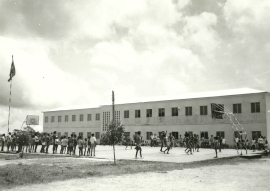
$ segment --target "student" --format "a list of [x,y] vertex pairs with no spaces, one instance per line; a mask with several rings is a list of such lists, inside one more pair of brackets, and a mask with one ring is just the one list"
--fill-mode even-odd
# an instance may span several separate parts
[[77,138],[76,133],[73,138],[73,155],[77,154],[76,153],[77,142]]
[[225,149],[226,147],[226,141],[225,136],[222,140],[222,148]]
[[[62,154],[65,154],[68,146],[68,140],[65,135],[61,141],[61,144],[63,149],[62,150]],[[67,154],[68,154],[68,153],[67,152]]]
[[192,154],[192,142],[191,144],[192,140],[190,139],[191,135],[189,135],[185,137],[186,148],[185,151],[188,155],[190,151],[191,156]]
[[217,151],[218,147],[219,137],[217,136],[213,138],[213,146],[215,150],[216,156],[213,158],[218,158]]
[[154,136],[151,132],[150,141],[150,145],[152,148],[154,141]]
[[167,144],[167,148],[163,151],[165,155],[166,150],[167,152],[168,155],[169,153],[170,148],[171,150],[171,143],[172,143],[169,138],[170,137],[167,138],[166,136],[165,139]]
[[138,151],[140,151],[140,157],[143,158],[142,155],[142,150],[141,146],[142,140],[141,133],[142,132],[138,131],[136,137],[135,135],[136,148],[135,146],[136,152],[135,158],[137,158]]
[[166,130],[166,134],[164,131],[162,131],[160,139],[161,143],[161,145],[160,152],[164,152],[162,150],[163,146],[167,145],[166,144],[165,139],[167,132]]
[[40,151],[41,153],[45,153],[46,139],[46,133],[44,133],[44,134],[41,138],[42,146]]
[[91,145],[90,138],[92,137],[88,137],[87,144],[87,154],[89,157],[91,150]]
[[237,153],[238,154],[239,154],[238,151],[240,145],[239,142],[239,138],[236,136],[234,140],[236,145]]
[[2,146],[1,151],[4,151],[5,140],[6,140],[5,134],[3,134],[1,138]]
[[36,152],[38,144],[39,144],[39,138],[37,134],[36,133],[34,140],[35,138],[35,152]]
[[9,148],[11,147],[12,140],[11,133],[10,131],[6,138],[7,148],[7,152],[9,152]]
[[56,149],[56,145],[57,147],[56,138],[57,140],[56,136],[57,138],[56,133],[56,132],[55,130],[52,136],[53,152],[53,155],[56,151],[55,152]]
[[50,145],[50,137],[49,133],[48,133],[45,138],[46,142],[46,154],[48,154],[48,150]]
[[254,153],[256,149],[256,140],[254,139],[252,139],[251,144],[251,151],[252,149]]
[[157,143],[157,138],[156,134],[154,134],[153,139],[153,146],[156,147]]
[[[169,133],[169,137],[168,135],[167,141],[171,142],[170,143],[170,149],[172,149],[174,140],[175,140],[174,135],[173,137],[172,133]],[[165,140],[166,142],[166,139]]]
[[195,142],[196,146],[195,144],[195,151],[196,149],[198,153],[199,151],[200,145],[199,141],[200,143],[199,136],[200,135],[196,135],[195,138]]
[[74,145],[73,140],[73,134],[71,134],[71,136],[68,141],[69,153],[71,155],[73,151],[73,143]]
[[96,142],[96,137],[95,139],[94,135],[93,133],[90,139],[91,145],[91,157],[93,153],[93,156],[95,156],[95,152]]
[[17,136],[15,132],[12,136],[12,151],[16,151],[17,140]]
[[130,135],[128,135],[127,138],[126,148],[125,149],[129,146],[131,147],[131,151],[132,149],[132,143]]
[[78,144],[79,152],[79,156],[82,156],[83,154],[83,147],[84,143],[81,137],[82,136],[78,136]]
[[84,156],[85,156],[87,148],[88,143],[87,138],[85,138],[84,143]]

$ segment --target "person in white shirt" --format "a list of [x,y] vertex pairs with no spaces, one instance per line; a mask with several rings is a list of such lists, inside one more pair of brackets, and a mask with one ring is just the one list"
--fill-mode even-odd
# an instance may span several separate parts
[[224,150],[226,147],[226,139],[224,138],[222,140],[222,144]]
[[154,136],[155,135],[151,134],[150,139],[151,141],[150,146],[152,147],[154,143]]
[[91,147],[91,157],[93,152],[93,156],[95,156],[95,151],[96,141],[96,137],[95,139],[94,135],[93,133],[90,139]]

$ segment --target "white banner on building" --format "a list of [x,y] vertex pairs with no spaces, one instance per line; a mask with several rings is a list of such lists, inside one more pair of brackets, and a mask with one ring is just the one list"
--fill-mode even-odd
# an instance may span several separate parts
[[39,125],[39,116],[37,115],[27,115],[26,122],[27,125]]

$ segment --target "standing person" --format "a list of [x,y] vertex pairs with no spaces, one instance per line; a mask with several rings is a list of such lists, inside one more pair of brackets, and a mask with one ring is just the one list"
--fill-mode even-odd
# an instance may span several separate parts
[[[61,141],[61,144],[63,149],[62,150],[62,154],[65,154],[68,146],[68,140],[66,136],[65,135]],[[68,153],[67,152],[67,154],[68,154]]]
[[251,144],[251,151],[252,149],[254,153],[256,149],[256,140],[254,139],[252,139]]
[[7,148],[7,152],[9,152],[9,148],[11,147],[12,141],[11,132],[9,132],[6,138]]
[[138,130],[136,137],[135,135],[135,139],[134,139],[136,143],[136,148],[135,146],[136,150],[136,153],[135,158],[137,158],[138,151],[140,151],[140,157],[143,158],[142,155],[142,150],[141,146],[142,140],[141,132],[139,131]]
[[218,158],[217,150],[218,148],[219,137],[217,136],[213,138],[213,146],[215,150],[216,156],[213,158]]
[[261,135],[258,140],[258,145],[259,147],[258,151],[259,150],[263,149],[263,139]]
[[73,155],[77,154],[76,153],[77,142],[77,138],[76,133],[73,138]]
[[151,133],[150,140],[150,145],[152,148],[154,141],[154,137],[153,133]]
[[196,149],[198,153],[199,151],[200,145],[199,141],[200,143],[199,136],[200,135],[195,135],[195,151]]
[[166,133],[163,131],[162,131],[160,139],[161,143],[161,145],[160,152],[164,152],[162,150],[164,145],[165,146],[166,145],[165,140],[166,142],[165,138],[167,133],[167,130]]
[[220,136],[218,142],[219,140],[219,152],[221,152],[222,146],[222,142],[223,138],[221,137]]
[[46,142],[46,154],[48,154],[48,150],[50,145],[50,141],[51,141],[49,133],[48,133],[45,138]]
[[96,139],[94,135],[93,133],[90,139],[91,145],[91,157],[93,152],[93,156],[95,156],[95,151],[96,143]]
[[83,147],[84,143],[81,137],[82,136],[78,136],[78,144],[79,152],[79,156],[82,156],[83,154]]
[[226,147],[226,141],[225,136],[222,140],[222,148],[225,149]]
[[34,152],[35,146],[35,136],[33,135],[31,135],[31,152]]
[[85,156],[87,148],[88,142],[87,138],[85,138],[84,143],[84,156]]
[[153,146],[156,147],[157,143],[157,138],[156,134],[154,134],[153,139]]
[[56,141],[57,137],[56,139],[57,135],[56,137],[56,132],[55,130],[52,136],[53,152],[53,155],[56,151],[57,144]]
[[190,151],[191,156],[192,154],[192,147],[191,143],[192,145],[191,141],[190,137],[191,137],[188,133],[187,136],[185,138],[186,147],[185,151],[188,155]]
[[[167,139],[167,141],[165,138],[166,143],[168,141],[170,144],[170,149],[172,149],[174,140],[175,140],[174,135],[173,137],[172,133],[169,133],[169,135]],[[168,144],[167,143],[167,145],[168,145]]]
[[73,138],[73,134],[71,134],[71,136],[68,141],[68,143],[69,151],[68,151],[70,155],[72,154],[73,150],[73,143],[74,145],[73,141],[74,139]]
[[41,140],[42,146],[40,152],[41,153],[45,153],[46,139],[46,134],[45,132],[42,136],[41,134]]
[[16,149],[17,141],[17,137],[16,133],[13,134],[12,143],[12,151],[16,151],[17,147]]
[[37,133],[36,133],[34,138],[35,140],[35,152],[36,154],[37,147],[39,143],[40,139],[39,141],[39,137]]
[[211,148],[214,148],[214,138],[212,134],[209,140]]
[[129,145],[131,148],[132,151],[132,141],[130,135],[127,136],[126,145],[126,147],[125,150]]
[[87,154],[89,157],[91,150],[91,142],[90,141],[91,137],[88,137],[87,144]]
[[5,134],[3,134],[1,138],[1,140],[2,146],[1,151],[4,151],[4,147],[6,139]]
[[237,153],[237,155],[238,153],[239,155],[238,150],[240,146],[239,142],[239,138],[236,136],[234,140],[236,145]]

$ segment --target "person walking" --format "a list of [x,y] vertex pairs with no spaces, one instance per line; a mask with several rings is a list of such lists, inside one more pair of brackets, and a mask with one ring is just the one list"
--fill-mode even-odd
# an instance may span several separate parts
[[144,158],[142,156],[142,150],[141,146],[142,140],[141,132],[139,131],[138,130],[136,137],[135,135],[136,148],[135,146],[136,152],[135,156],[136,160],[137,158],[138,151],[140,151],[140,158]]

